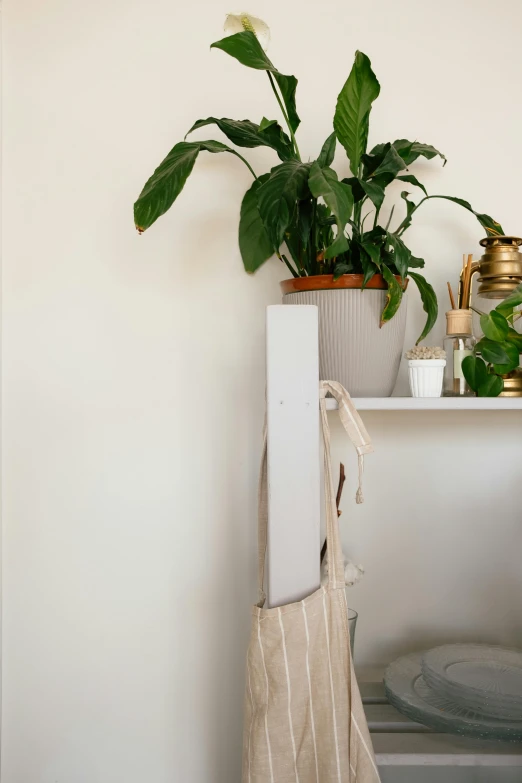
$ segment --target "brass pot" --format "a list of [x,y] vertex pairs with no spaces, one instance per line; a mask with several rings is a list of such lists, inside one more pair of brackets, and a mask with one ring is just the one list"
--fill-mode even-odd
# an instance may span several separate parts
[[499,396],[504,397],[522,397],[522,368],[517,368],[507,375],[503,376],[504,382],[504,388]]
[[488,236],[479,242],[486,249],[478,264],[479,282],[478,295],[490,299],[504,299],[522,280],[522,254],[518,249],[522,242],[522,238],[510,236]]

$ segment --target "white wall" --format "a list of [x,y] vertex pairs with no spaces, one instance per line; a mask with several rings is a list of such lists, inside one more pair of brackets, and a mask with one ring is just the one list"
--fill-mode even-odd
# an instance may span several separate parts
[[[238,209],[250,176],[239,160],[203,155],[176,208],[140,239],[134,234],[131,206],[151,170],[197,118],[212,115],[258,119],[277,115],[264,75],[245,69],[208,45],[219,37],[227,6],[204,0],[181,4],[166,0],[4,0],[3,421],[3,702],[2,783],[230,783],[239,779],[243,665],[255,571],[255,488],[264,392],[264,308],[279,300],[278,281],[286,275],[274,260],[251,279],[242,271],[236,240]],[[346,490],[343,521],[346,546],[368,568],[366,580],[349,597],[361,613],[356,652],[362,669],[378,667],[405,649],[455,638],[481,638],[522,644],[519,414],[368,414],[365,418],[377,448],[367,465],[365,507],[349,507],[350,485]],[[459,195],[500,219],[508,232],[520,233],[520,52],[515,39],[505,46],[506,31],[520,29],[522,7],[517,0],[439,0],[435,2],[369,0],[356,4],[261,0],[250,9],[269,21],[274,39],[269,54],[283,71],[299,75],[300,147],[305,156],[315,156],[329,131],[336,97],[358,47],[370,55],[383,90],[372,117],[371,143],[406,136],[435,144],[449,157],[444,171],[435,162],[416,169],[431,191]],[[463,252],[478,251],[479,227],[455,206],[439,202],[423,208],[409,237],[413,252],[424,257],[444,307],[444,285]],[[420,304],[411,295],[408,342],[412,342],[422,322]],[[246,153],[260,172],[276,162],[268,151]],[[353,469],[351,447],[338,436],[335,455]]]

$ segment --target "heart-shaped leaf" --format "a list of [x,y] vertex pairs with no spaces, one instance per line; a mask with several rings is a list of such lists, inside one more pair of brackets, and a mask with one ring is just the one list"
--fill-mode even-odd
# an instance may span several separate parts
[[512,342],[516,346],[520,353],[522,353],[522,334],[519,333],[514,329],[510,327],[507,334],[506,339],[508,342]]
[[345,149],[349,159],[351,171],[354,175],[358,174],[362,155],[366,152],[369,124],[369,117],[373,102],[378,97],[380,90],[380,85],[372,70],[369,58],[363,53],[358,51],[355,56],[355,60],[349,76],[338,97],[334,118],[334,127],[337,137]]
[[477,393],[479,397],[496,397],[503,391],[504,383],[502,378],[498,375],[488,374],[485,380],[480,385]]
[[517,363],[513,366],[518,366],[518,360],[519,356],[518,349],[513,343],[508,341],[500,342],[494,341],[487,338],[483,338],[476,344],[476,351],[481,354],[482,358],[488,363],[500,365],[507,365]]
[[508,297],[501,302],[495,309],[500,313],[505,316],[510,315],[513,310],[513,308],[521,304],[522,304],[522,282],[510,293]]
[[466,356],[462,362],[462,369],[465,379],[472,390],[477,393],[482,383],[485,383],[488,373],[486,364],[480,357],[472,356]]
[[501,342],[506,339],[509,329],[509,325],[505,317],[495,310],[494,310],[487,314],[481,315],[480,320],[480,325],[485,337],[491,340]]

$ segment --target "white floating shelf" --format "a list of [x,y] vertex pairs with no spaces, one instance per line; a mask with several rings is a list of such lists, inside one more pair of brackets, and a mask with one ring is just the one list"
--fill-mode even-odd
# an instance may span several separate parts
[[[474,411],[497,410],[522,410],[522,397],[504,398],[500,397],[492,398],[462,397],[421,398],[403,397],[389,397],[385,398],[353,398],[354,403],[358,410],[374,410],[378,411],[391,410],[470,410]],[[337,410],[337,401],[328,397],[326,401],[328,410]]]

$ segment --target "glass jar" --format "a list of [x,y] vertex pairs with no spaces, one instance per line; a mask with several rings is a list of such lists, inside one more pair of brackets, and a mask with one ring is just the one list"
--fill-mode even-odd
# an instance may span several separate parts
[[444,340],[443,346],[446,353],[446,363],[444,379],[443,396],[474,396],[474,393],[466,382],[462,369],[462,361],[468,356],[472,356],[476,341],[472,333],[472,315],[471,310],[452,310],[446,313],[447,323],[447,334]]

